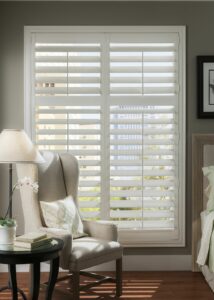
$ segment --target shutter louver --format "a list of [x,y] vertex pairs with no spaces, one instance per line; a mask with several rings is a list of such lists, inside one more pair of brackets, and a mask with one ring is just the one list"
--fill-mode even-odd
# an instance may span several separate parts
[[35,79],[36,83],[35,92],[37,96],[46,96],[50,95],[59,96],[63,96],[74,95],[79,96],[83,95],[92,96],[96,96],[101,94],[101,80],[100,73],[101,75],[100,54],[100,44],[36,44],[35,69],[36,77]]
[[176,93],[176,80],[175,76],[176,72],[176,50],[175,43],[110,43],[110,62],[111,66],[110,71],[110,89],[111,95],[121,95],[125,96],[134,95],[172,95]]

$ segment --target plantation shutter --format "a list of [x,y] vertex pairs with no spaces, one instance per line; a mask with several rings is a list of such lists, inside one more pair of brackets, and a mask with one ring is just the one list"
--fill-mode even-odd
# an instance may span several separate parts
[[[101,180],[100,167],[100,158],[101,114],[101,46],[100,42],[91,42],[85,43],[84,39],[79,42],[70,43],[66,42],[35,42],[35,111],[36,115],[35,132],[35,138],[40,150],[49,150],[59,152],[70,152],[78,158],[80,170],[79,193],[80,207],[83,217],[90,218],[99,218],[100,210],[100,184]],[[36,38],[40,41],[40,36]]]
[[168,230],[178,232],[180,214],[179,209],[182,195],[180,179],[183,175],[181,166],[183,154],[183,141],[180,137],[183,127],[181,114],[183,110],[181,65],[183,61],[180,33],[174,32],[155,31],[154,27],[146,32],[111,32],[64,33],[48,34],[36,33],[32,35],[32,53],[33,57],[32,76],[34,84],[31,92],[33,111],[32,136],[39,149],[60,152],[70,152],[78,158],[80,169],[79,196],[80,208],[83,218],[95,220],[103,219],[112,221],[123,231],[137,230],[164,231]]
[[176,149],[178,133],[177,113],[176,108],[178,84],[178,69],[177,58],[178,40],[176,36],[169,37],[168,35],[155,37],[146,34],[143,38],[136,36],[133,43],[130,35],[130,40],[126,37],[113,36],[110,45],[110,91],[113,104],[110,109],[110,164],[111,168],[110,193],[111,219],[117,222],[121,228],[143,228],[147,229],[166,228],[174,228],[176,223],[175,209],[177,198]]
[[173,107],[163,106],[123,106],[114,106],[111,110],[111,213],[111,218],[118,221],[121,227],[140,228],[173,228],[175,219],[174,212],[176,201],[176,170],[175,147],[177,143],[177,136],[174,124],[175,118],[175,111]]

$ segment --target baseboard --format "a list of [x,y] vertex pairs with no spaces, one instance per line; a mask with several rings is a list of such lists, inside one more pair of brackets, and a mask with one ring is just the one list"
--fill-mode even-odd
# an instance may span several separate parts
[[[191,255],[128,255],[123,257],[123,270],[126,271],[191,271]],[[114,261],[110,263],[106,263],[92,268],[89,270],[100,271],[111,271],[115,269]],[[29,265],[17,265],[17,272],[27,272],[29,269]],[[42,264],[41,268],[42,272],[49,271],[49,264]],[[0,265],[0,272],[7,272],[7,265]]]
[[[191,269],[191,255],[128,255],[123,257],[123,270],[126,271],[190,271]],[[102,271],[103,270],[107,271],[111,271],[115,269],[115,266],[114,261],[110,263],[101,265],[96,267],[96,270]]]

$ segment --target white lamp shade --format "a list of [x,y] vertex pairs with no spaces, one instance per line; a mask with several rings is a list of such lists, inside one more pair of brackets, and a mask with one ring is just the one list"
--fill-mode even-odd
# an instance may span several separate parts
[[25,132],[24,130],[12,129],[6,129],[1,132],[0,137],[0,163],[43,163],[44,159],[41,155]]

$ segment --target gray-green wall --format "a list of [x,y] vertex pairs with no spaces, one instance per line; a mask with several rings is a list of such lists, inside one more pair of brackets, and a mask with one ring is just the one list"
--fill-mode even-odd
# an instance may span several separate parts
[[[48,2],[38,1],[40,2],[0,2],[0,131],[4,128],[22,128],[24,115],[23,106],[24,93],[23,84],[24,26],[27,25],[186,25],[187,33],[187,151],[187,179],[186,184],[187,188],[186,199],[187,222],[186,226],[187,237],[186,248],[154,249],[126,249],[128,254],[191,254],[191,139],[192,133],[212,133],[214,130],[214,120],[207,120],[197,119],[196,112],[197,95],[196,92],[196,55],[214,55],[214,3],[208,2],[138,2],[131,1],[127,2]],[[7,187],[6,166],[0,166],[0,214],[5,208],[5,204],[7,200]],[[22,225],[22,220],[19,215],[19,224]],[[16,203],[14,208],[18,208],[18,203]]]

